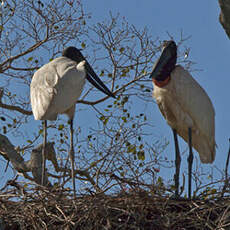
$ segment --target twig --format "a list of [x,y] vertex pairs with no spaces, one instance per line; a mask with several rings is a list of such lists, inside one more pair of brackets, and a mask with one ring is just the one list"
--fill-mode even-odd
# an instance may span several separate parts
[[2,87],[0,90],[0,107],[5,108],[3,109],[13,110],[21,113],[27,115],[32,115],[32,111],[25,110],[18,106],[9,105],[2,103],[3,91]]
[[221,197],[223,197],[225,192],[226,192],[226,190],[229,185],[228,170],[229,163],[230,157],[230,137],[229,139],[229,149],[227,158],[225,168],[225,182],[221,193]]
[[[119,91],[121,91],[128,86],[137,81],[138,81],[143,78],[147,75],[149,74],[144,74],[134,79],[126,84],[125,84],[121,87],[112,93],[114,93],[115,96]],[[85,104],[90,105],[95,105],[104,101],[109,98],[109,96],[105,96],[107,97],[104,97],[96,101],[90,101],[78,100],[77,103]]]

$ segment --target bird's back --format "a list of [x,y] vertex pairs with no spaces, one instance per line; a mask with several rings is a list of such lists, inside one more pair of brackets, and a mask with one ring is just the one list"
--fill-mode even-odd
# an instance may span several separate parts
[[81,94],[85,81],[85,73],[84,64],[80,63],[77,66],[77,63],[65,57],[59,57],[48,63],[36,71],[32,79],[30,88],[31,92],[31,101],[32,109],[34,116],[36,120],[55,120],[58,114],[64,113],[74,105]]
[[154,96],[157,102],[162,113],[165,117],[168,123],[172,128],[176,129],[178,134],[188,143],[188,128],[191,127],[192,129],[192,143],[194,148],[196,149],[200,156],[201,161],[204,163],[211,163],[215,158],[215,112],[212,104],[210,99],[207,94],[204,90],[186,70],[182,67],[178,65],[171,74],[171,78],[170,82],[166,86],[162,88],[154,86]]

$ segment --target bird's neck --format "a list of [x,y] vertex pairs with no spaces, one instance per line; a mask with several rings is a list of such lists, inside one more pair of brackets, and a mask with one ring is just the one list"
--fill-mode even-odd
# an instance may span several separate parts
[[170,76],[169,74],[165,79],[161,80],[157,80],[153,78],[152,79],[152,80],[154,84],[155,85],[159,87],[163,87],[167,85],[169,82],[171,77]]

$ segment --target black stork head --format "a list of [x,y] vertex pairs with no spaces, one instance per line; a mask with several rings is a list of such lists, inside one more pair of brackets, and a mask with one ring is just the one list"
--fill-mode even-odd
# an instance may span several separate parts
[[177,59],[177,48],[176,43],[172,40],[168,41],[164,41],[163,46],[162,52],[160,57],[156,62],[153,67],[152,73],[151,73],[150,77],[153,78],[158,81],[164,81],[171,73],[175,67]]
[[74,47],[69,47],[65,49],[64,49],[62,53],[62,56],[69,58],[74,61],[78,63],[79,63],[84,60],[86,61],[85,65],[86,75],[86,79],[94,86],[99,90],[111,97],[115,98],[115,96],[105,85],[100,79],[94,71],[90,64],[87,61],[80,51],[80,50]]

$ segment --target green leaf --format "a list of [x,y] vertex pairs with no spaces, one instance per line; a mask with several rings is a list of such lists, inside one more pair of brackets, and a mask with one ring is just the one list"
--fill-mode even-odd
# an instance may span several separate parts
[[125,77],[126,75],[126,73],[124,72],[122,72],[121,77]]
[[127,149],[127,153],[131,153],[136,154],[136,146],[134,145],[129,145]]
[[103,114],[99,119],[103,122],[103,125],[106,125],[109,120],[109,117],[105,117]]
[[108,117],[104,119],[103,124],[106,125],[108,123],[109,119],[109,117]]
[[125,124],[127,122],[127,118],[124,116],[120,118],[124,121]]
[[120,176],[124,177],[125,175],[125,173],[124,172],[120,172]]
[[29,62],[31,62],[33,59],[33,57],[30,57],[26,60]]
[[142,144],[138,147],[141,149],[145,148],[144,147],[144,145]]
[[145,159],[145,152],[143,151],[138,151],[137,153],[138,159],[144,161]]
[[144,87],[144,85],[140,85],[140,88],[143,89]]
[[101,70],[100,76],[104,76],[104,70]]
[[144,68],[141,72],[144,74],[148,73],[147,72]]
[[58,127],[58,131],[59,129],[60,131],[64,129],[64,124],[60,124]]
[[163,181],[162,177],[158,177],[157,182],[157,184],[162,185],[163,185]]
[[214,188],[215,189],[211,189],[210,194],[216,194],[217,192],[218,191]]
[[99,119],[102,121],[106,118],[105,117],[103,114]]
[[86,47],[86,44],[83,42],[82,41],[81,46],[83,49]]
[[97,164],[96,160],[94,163],[93,161],[90,165],[91,167],[95,167]]
[[122,47],[119,49],[120,53],[123,53],[125,49],[126,48]]

